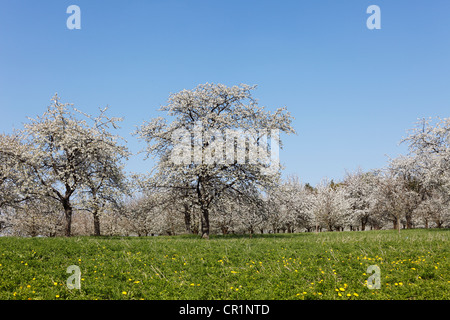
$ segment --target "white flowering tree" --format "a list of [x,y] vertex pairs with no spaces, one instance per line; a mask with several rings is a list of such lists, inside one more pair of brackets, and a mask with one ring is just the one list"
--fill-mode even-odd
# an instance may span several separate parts
[[[400,142],[408,144],[409,153],[409,157],[396,160],[396,168],[403,173],[404,177],[406,172],[413,177],[417,191],[421,197],[421,201],[429,201],[421,205],[422,212],[430,212],[430,210],[423,210],[426,203],[436,207],[436,201],[430,200],[430,197],[437,199],[445,206],[450,204],[450,118],[437,118],[435,119],[422,119],[417,122],[415,127],[409,131],[409,135]],[[444,215],[448,210],[441,211]]]
[[438,196],[437,192],[433,191],[433,187],[425,182],[426,172],[419,163],[417,156],[412,155],[410,156],[401,156],[390,160],[389,166],[389,170],[404,183],[405,191],[410,195],[410,202],[405,204],[405,213],[404,217],[407,228],[412,228],[417,224],[420,213],[424,213],[427,211],[418,210],[419,206],[423,209],[426,204],[431,202],[426,201],[433,197]]
[[276,186],[269,191],[266,198],[265,205],[267,208],[267,226],[274,232],[285,231],[291,233],[303,228],[310,231],[313,218],[311,208],[312,210],[313,200],[311,190],[299,181],[298,177],[294,175],[295,176],[290,176],[278,186]]
[[346,194],[344,186],[339,184],[334,184],[332,180],[330,183],[327,179],[323,179],[316,187],[315,197],[312,211],[315,217],[316,225],[316,231],[321,228],[325,228],[329,231],[338,230],[336,231],[342,230],[350,223],[351,215],[351,211],[350,202]]
[[164,194],[158,194],[153,192],[149,192],[145,194],[140,194],[127,198],[125,202],[124,209],[122,213],[125,228],[128,232],[126,233],[133,233],[139,236],[146,236],[154,234],[161,234],[162,222],[164,219],[164,214],[167,205]]
[[38,195],[34,182],[29,178],[31,174],[29,168],[23,159],[17,158],[17,154],[25,154],[28,150],[26,145],[22,143],[20,133],[17,132],[11,135],[0,134],[0,208],[10,207],[15,208],[21,205],[22,202],[29,200]]
[[294,232],[298,228],[304,228],[308,230],[311,228],[313,219],[312,213],[313,203],[313,199],[312,190],[308,188],[300,182],[298,176],[289,176],[287,179],[276,191],[278,202],[278,206],[283,209],[281,216],[287,232]]
[[92,155],[89,155],[89,165],[87,166],[83,183],[83,191],[81,197],[84,209],[93,215],[94,229],[94,235],[98,236],[101,234],[100,225],[100,216],[109,203],[109,209],[114,208],[121,210],[120,208],[124,195],[131,192],[131,187],[128,182],[124,170],[124,162],[130,154],[127,148],[119,143],[123,139],[118,135],[111,132],[112,129],[118,129],[117,123],[123,118],[109,117],[105,114],[108,108],[102,108],[96,117],[83,113],[86,118],[91,120],[90,133],[95,144]]
[[266,146],[263,135],[269,131],[294,133],[291,123],[292,118],[285,108],[281,108],[272,113],[259,106],[256,100],[252,97],[251,92],[256,87],[245,85],[228,87],[224,85],[207,83],[190,90],[183,90],[169,96],[168,104],[159,108],[174,120],[170,124],[162,116],[144,123],[135,133],[147,143],[146,153],[158,158],[156,169],[150,181],[150,185],[168,188],[189,189],[194,196],[193,201],[201,212],[201,235],[208,239],[210,231],[209,213],[215,200],[221,197],[226,190],[230,189],[237,192],[249,185],[267,186],[278,179],[280,169],[272,170],[266,156],[276,154],[275,145],[282,147],[278,137],[262,157],[260,151]]
[[236,195],[231,193],[225,192],[215,203],[210,213],[211,217],[211,223],[218,231],[224,235],[228,234],[232,232],[239,232],[239,228],[241,224],[239,217],[242,209],[240,199],[236,198]]
[[[112,118],[105,118],[103,111],[100,117],[92,121],[92,118],[84,116],[69,104],[61,104],[56,94],[52,99],[52,103],[42,116],[31,119],[29,123],[24,124],[24,129],[17,132],[15,140],[7,139],[7,142],[0,152],[1,157],[9,158],[8,163],[9,172],[15,173],[8,176],[14,178],[16,186],[20,188],[18,192],[24,196],[36,199],[43,197],[50,197],[60,205],[60,209],[64,212],[65,223],[64,234],[70,237],[75,198],[80,197],[80,191],[87,191],[92,186],[99,194],[103,192],[98,185],[110,180],[117,181],[119,167],[114,162],[118,160],[118,156],[125,155],[125,148],[119,147],[111,135],[106,134],[105,127],[112,125],[120,119]],[[108,184],[107,190],[111,190],[112,185]]]
[[355,227],[363,231],[366,229],[367,224],[372,223],[374,218],[372,214],[376,199],[375,195],[376,185],[376,177],[374,172],[363,172],[360,168],[355,172],[347,174],[343,182],[350,207],[352,216],[352,223],[351,228]]
[[13,234],[20,236],[53,236],[60,235],[63,227],[63,216],[60,210],[56,210],[58,203],[52,199],[47,197],[23,202],[20,207],[15,207],[11,214],[11,222],[13,226]]
[[251,238],[256,231],[261,231],[267,218],[267,212],[261,192],[255,188],[249,188],[228,197],[228,201],[233,203],[235,205],[234,209],[235,223],[244,232],[248,232]]
[[420,202],[420,203],[414,211],[417,221],[422,224],[426,228],[432,227],[441,228],[450,225],[450,204],[441,192],[433,191],[431,196],[425,200]]
[[280,232],[284,228],[283,221],[283,211],[281,207],[280,209],[279,203],[278,190],[276,186],[274,188],[270,188],[265,196],[264,200],[265,206],[267,213],[267,217],[265,223],[265,228],[269,230],[269,232],[276,233]]
[[402,223],[406,226],[406,217],[407,213],[413,212],[418,204],[419,197],[417,193],[408,186],[408,181],[402,176],[397,174],[392,168],[388,168],[377,176],[375,195],[376,199],[374,207],[375,215],[381,221],[387,221],[393,223],[393,228],[398,230],[399,233],[400,231]]

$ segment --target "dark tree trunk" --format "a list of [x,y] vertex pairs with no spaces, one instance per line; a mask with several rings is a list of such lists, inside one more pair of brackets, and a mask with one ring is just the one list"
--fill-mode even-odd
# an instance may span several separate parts
[[94,236],[100,236],[100,229],[99,210],[100,206],[99,205],[99,201],[97,197],[97,189],[93,188],[91,188],[93,203],[93,213],[92,211],[93,216],[94,228]]
[[72,207],[69,200],[64,200],[63,203],[64,210],[66,223],[65,226],[65,235],[66,237],[70,237],[71,235],[72,212],[73,213]]
[[207,239],[209,239],[210,228],[209,219],[209,211],[207,207],[203,207],[202,205],[201,212],[202,210],[201,224],[201,228],[202,238]]
[[399,234],[400,232],[400,223],[401,225],[400,218],[398,217],[396,217],[394,221],[393,219],[393,222],[394,226],[393,224],[394,229],[397,229]]
[[203,177],[199,177],[197,183],[196,189],[197,193],[197,198],[199,202],[200,206],[201,216],[201,234],[202,238],[207,239],[209,239],[210,228],[209,217],[209,205],[210,201],[207,200],[205,196],[206,196],[206,192],[204,189],[203,181]]
[[408,229],[412,229],[413,227],[412,214],[410,213],[406,215],[406,228]]
[[189,206],[186,202],[184,205],[184,211],[185,229],[188,234],[192,233],[191,232],[191,214]]
[[93,214],[94,226],[94,234],[95,236],[99,236],[101,235],[100,228],[100,222],[98,212],[96,209]]
[[221,229],[223,235],[227,235],[228,233],[228,227],[224,226],[222,226]]

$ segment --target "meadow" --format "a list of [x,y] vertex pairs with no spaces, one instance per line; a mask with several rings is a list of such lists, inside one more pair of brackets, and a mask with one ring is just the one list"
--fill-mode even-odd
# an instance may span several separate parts
[[[43,299],[47,300],[68,299],[110,300],[115,299],[277,299],[319,299],[332,300],[385,299],[404,300],[408,299],[431,300],[450,299],[450,249],[449,244],[450,230],[418,229],[414,230],[402,230],[400,234],[392,230],[353,232],[338,232],[255,235],[251,238],[247,235],[211,236],[210,241],[194,236],[122,237],[21,238],[0,237],[0,299]],[[70,275],[66,270],[71,265],[79,266],[81,273],[81,289],[69,289],[65,283]],[[380,269],[380,289],[369,289],[366,282],[371,274],[366,273],[369,265],[377,265]]]

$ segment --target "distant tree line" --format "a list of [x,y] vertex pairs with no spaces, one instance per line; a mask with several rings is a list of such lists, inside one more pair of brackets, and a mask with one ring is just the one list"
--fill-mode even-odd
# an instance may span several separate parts
[[[107,108],[101,109],[95,116],[84,113],[69,104],[62,104],[56,94],[43,116],[32,119],[20,130],[0,135],[0,234],[24,236],[116,235],[197,234],[207,239],[210,234],[248,233],[311,232],[395,228],[441,228],[450,226],[450,119],[421,119],[401,142],[408,145],[409,154],[388,161],[387,167],[376,170],[349,172],[342,181],[324,180],[315,186],[304,183],[296,175],[281,179],[281,165],[274,171],[270,160],[277,148],[282,146],[279,136],[273,132],[296,133],[291,124],[293,119],[284,107],[273,112],[267,111],[251,96],[255,86],[242,85],[230,87],[219,84],[202,84],[191,90],[183,90],[170,96],[167,104],[159,109],[168,116],[151,119],[136,130],[135,135],[147,143],[145,152],[157,160],[156,165],[145,174],[125,174],[124,167],[130,153],[123,138],[115,133],[122,118],[106,116]],[[272,143],[268,143],[266,132],[272,132]]]

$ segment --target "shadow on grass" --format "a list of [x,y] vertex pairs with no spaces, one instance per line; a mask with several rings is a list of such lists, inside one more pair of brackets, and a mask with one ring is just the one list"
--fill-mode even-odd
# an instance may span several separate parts
[[[317,233],[313,232],[281,233],[275,233],[235,234],[214,234],[210,235],[210,240],[243,239],[285,239],[307,237],[312,235],[321,236],[339,237],[339,235],[353,235],[359,237],[368,236],[378,234],[395,235],[406,236],[411,233],[420,235],[422,233],[427,233],[431,232],[435,233],[444,232],[450,232],[450,228],[431,228],[427,229],[423,228],[416,228],[412,229],[401,229],[400,234],[394,229],[373,230],[359,231],[331,231],[333,232],[326,231]],[[180,239],[203,240],[200,235],[192,234],[180,234],[176,235],[167,235],[145,236],[124,236],[116,235],[112,236],[104,235],[99,236],[87,235],[67,237],[26,237],[35,241],[40,241],[43,239],[63,239],[79,241],[84,239],[95,240],[110,240],[155,239]],[[8,239],[19,238],[19,237],[11,236],[13,237],[0,237]]]

